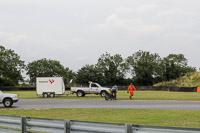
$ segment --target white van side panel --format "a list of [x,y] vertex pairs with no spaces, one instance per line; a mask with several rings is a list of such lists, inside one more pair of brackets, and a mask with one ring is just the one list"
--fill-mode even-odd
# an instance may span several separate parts
[[56,94],[64,94],[65,88],[64,84],[63,79],[62,77],[37,77],[36,80],[36,92],[39,96],[39,94],[43,94],[43,92],[54,92]]

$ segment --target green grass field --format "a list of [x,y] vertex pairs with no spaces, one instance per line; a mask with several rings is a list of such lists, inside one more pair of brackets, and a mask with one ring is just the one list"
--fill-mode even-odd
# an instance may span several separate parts
[[156,110],[134,109],[13,109],[1,109],[0,112],[1,115],[10,115],[21,116],[36,117],[41,118],[66,119],[75,120],[88,121],[99,122],[118,123],[130,123],[142,125],[149,125],[179,127],[185,127],[200,128],[200,111],[178,110]]
[[[200,93],[194,92],[177,92],[159,91],[136,91],[134,97],[135,100],[196,100],[200,101]],[[19,98],[22,99],[42,99],[44,98],[40,95],[41,96],[36,96],[36,92],[34,91],[8,91],[7,93],[13,93],[18,94]],[[72,94],[74,95],[65,96],[67,95],[57,95],[57,96],[53,98],[48,98],[51,99],[100,99],[104,100],[104,98],[103,98],[98,95],[93,94],[89,94],[84,97],[77,97],[76,94]],[[128,100],[129,98],[129,94],[126,93],[126,91],[118,91],[117,95],[117,99],[120,100]],[[64,93],[68,93],[67,91]],[[4,92],[6,93],[6,91]]]
[[[30,117],[61,119],[79,120],[84,121],[104,122],[117,123],[130,123],[142,125],[170,126],[177,127],[183,127],[200,128],[200,111],[182,110],[154,110],[148,109],[150,110],[144,109],[1,109],[0,114],[5,115],[25,116]],[[134,97],[135,100],[191,100],[200,101],[200,93],[194,92],[179,92],[157,91],[136,91]],[[45,99],[41,96],[37,96],[35,91],[9,91],[6,93],[13,93],[18,94],[20,99]],[[84,97],[77,97],[75,93],[74,95],[68,95],[70,96],[63,95],[57,96],[54,98],[47,98],[50,99],[94,99],[105,100],[98,95],[91,94]],[[118,100],[128,100],[130,95],[125,92],[127,91],[118,91],[117,96]]]

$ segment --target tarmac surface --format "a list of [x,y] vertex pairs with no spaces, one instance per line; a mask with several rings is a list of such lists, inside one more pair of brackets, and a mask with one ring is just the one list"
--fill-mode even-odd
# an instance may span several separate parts
[[[9,109],[42,109],[61,108],[91,108],[112,109],[159,109],[178,110],[200,110],[200,101],[166,101],[160,100],[162,101],[156,100],[114,100],[110,101],[102,100],[79,100],[75,99],[70,100],[62,99],[21,99],[16,103],[14,103],[12,107]],[[3,105],[0,105],[0,109],[4,109]]]

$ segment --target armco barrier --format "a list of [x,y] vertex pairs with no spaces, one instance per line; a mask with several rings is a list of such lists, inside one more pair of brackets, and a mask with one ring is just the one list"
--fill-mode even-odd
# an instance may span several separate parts
[[149,126],[137,125],[127,124],[107,123],[91,122],[79,121],[69,120],[49,119],[33,118],[29,117],[9,116],[4,115],[0,115],[0,133],[23,133],[38,132],[65,133],[200,133],[200,129],[198,128],[187,128],[169,127]]

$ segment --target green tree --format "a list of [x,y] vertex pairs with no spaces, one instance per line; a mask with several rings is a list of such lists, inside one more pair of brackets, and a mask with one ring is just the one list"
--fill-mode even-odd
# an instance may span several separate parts
[[[66,77],[67,73],[67,72],[63,65],[61,65],[59,61],[53,60],[48,59],[50,60],[48,60],[44,58],[44,59],[39,60],[35,61],[32,62],[27,65],[27,75],[29,75],[31,84],[36,82],[36,77],[63,77],[64,79],[65,84],[68,80],[69,81],[68,77]],[[68,67],[67,70],[69,71]]]
[[23,80],[21,73],[22,73],[25,66],[24,63],[24,61],[20,60],[20,56],[13,51],[14,50],[8,49],[4,49],[6,48],[0,45],[0,85],[2,86],[13,85],[17,85],[19,80]]
[[105,84],[105,79],[104,81],[102,73],[100,69],[93,65],[86,65],[84,66],[80,69],[78,70],[77,75],[77,83],[85,85],[88,85],[88,81],[98,82],[98,83],[102,85]]
[[164,72],[163,75],[165,80],[169,81],[185,75],[185,74],[189,72],[193,72],[197,70],[193,67],[188,66],[187,63],[188,60],[185,58],[183,54],[171,54],[166,57],[164,58],[163,59]]
[[158,54],[151,54],[151,53],[147,51],[143,51],[139,50],[141,51],[136,52],[131,56],[129,56],[126,60],[130,70],[133,77],[134,82],[136,82],[133,84],[142,85],[151,85],[162,80],[162,60]]
[[[76,73],[71,70],[67,67],[65,68],[66,74],[65,76],[66,80],[66,84],[69,88],[72,84],[75,84],[76,80]],[[72,83],[70,83],[71,81],[72,79]]]
[[98,63],[96,64],[97,68],[99,68],[102,73],[103,77],[103,78],[105,81],[105,85],[114,85],[112,84],[122,85],[125,81],[126,74],[128,67],[125,62],[121,56],[122,55],[117,54],[113,56],[111,56],[111,55],[107,53],[102,55],[101,56],[98,60]]

